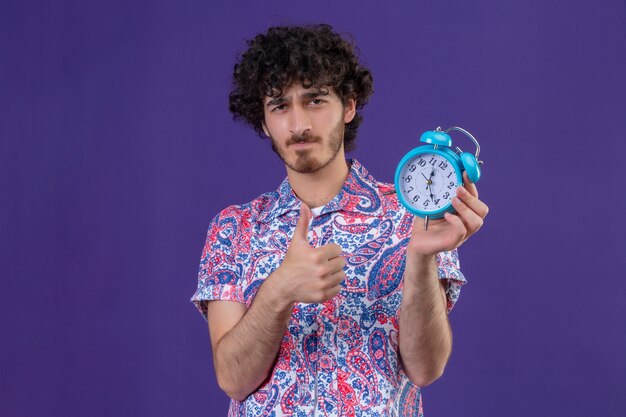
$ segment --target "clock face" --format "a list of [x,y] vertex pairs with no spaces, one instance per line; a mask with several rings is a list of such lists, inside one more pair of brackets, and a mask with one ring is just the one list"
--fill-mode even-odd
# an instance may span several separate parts
[[421,153],[412,158],[405,163],[400,172],[400,191],[406,202],[415,209],[427,214],[439,211],[449,205],[456,192],[458,178],[454,166],[447,158],[435,153]]

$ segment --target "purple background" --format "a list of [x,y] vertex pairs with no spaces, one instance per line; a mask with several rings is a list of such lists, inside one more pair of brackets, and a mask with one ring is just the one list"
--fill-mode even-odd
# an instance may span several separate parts
[[[286,172],[269,147],[250,130],[233,123],[226,107],[232,66],[248,39],[272,24],[326,22],[355,36],[364,63],[373,71],[376,92],[367,108],[354,155],[380,180],[391,181],[396,164],[424,130],[455,125],[469,129],[480,140],[485,167],[478,191],[491,210],[483,229],[460,249],[462,266],[469,282],[451,316],[455,348],[444,377],[423,391],[426,416],[623,416],[626,381],[626,287],[624,163],[626,147],[626,12],[625,1],[509,1],[367,2],[322,1],[297,4],[291,1],[214,3],[203,1],[0,1],[0,241],[1,282],[0,299],[0,416],[131,416],[225,415],[228,401],[214,380],[207,326],[190,302],[208,222],[222,208],[276,188]],[[452,136],[463,149],[471,149],[462,136]]]

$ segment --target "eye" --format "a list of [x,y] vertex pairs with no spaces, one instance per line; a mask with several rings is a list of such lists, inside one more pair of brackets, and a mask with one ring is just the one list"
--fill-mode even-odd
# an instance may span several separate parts
[[281,104],[279,105],[278,105],[273,108],[272,108],[271,112],[273,112],[277,110],[280,111],[285,109],[286,108],[286,104]]
[[317,105],[318,105],[324,102],[324,100],[317,98],[310,100],[310,103]]

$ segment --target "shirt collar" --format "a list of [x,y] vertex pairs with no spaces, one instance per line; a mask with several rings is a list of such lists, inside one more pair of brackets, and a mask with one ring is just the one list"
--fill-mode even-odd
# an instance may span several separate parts
[[[328,203],[323,208],[320,215],[336,211],[341,211],[364,214],[370,216],[382,216],[381,201],[377,182],[355,158],[346,160],[350,166],[349,173],[339,193]],[[286,176],[276,191],[272,193],[271,201],[259,215],[259,221],[268,222],[291,211],[300,211],[301,201],[294,193]]]

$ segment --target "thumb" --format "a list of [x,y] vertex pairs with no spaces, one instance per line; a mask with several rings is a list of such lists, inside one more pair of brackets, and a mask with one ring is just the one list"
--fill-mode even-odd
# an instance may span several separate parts
[[312,217],[310,208],[302,201],[299,217],[293,237],[292,241],[303,241],[309,244],[307,235],[308,231],[308,227],[310,223]]

